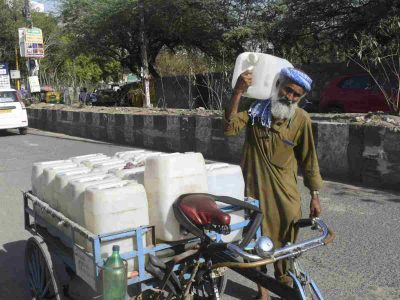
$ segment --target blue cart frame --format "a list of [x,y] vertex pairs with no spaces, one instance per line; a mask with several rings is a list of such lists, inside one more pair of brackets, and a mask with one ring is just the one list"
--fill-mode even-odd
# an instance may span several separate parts
[[[24,211],[25,229],[41,239],[47,246],[49,253],[44,253],[45,256],[50,257],[50,253],[57,255],[67,267],[84,280],[96,291],[99,292],[101,287],[100,276],[100,272],[104,262],[101,256],[101,247],[102,243],[124,239],[133,238],[136,240],[137,249],[127,253],[121,253],[122,258],[126,260],[137,259],[138,265],[138,275],[127,279],[128,289],[133,288],[137,295],[153,287],[155,281],[152,275],[145,271],[145,261],[146,255],[171,256],[175,254],[175,249],[195,244],[199,242],[199,238],[195,238],[174,242],[157,244],[155,241],[155,230],[154,226],[143,226],[122,231],[96,235],[88,231],[59,212],[55,210],[46,203],[34,195],[30,192],[23,192],[24,206]],[[76,265],[76,259],[77,255],[90,264],[83,267],[94,271],[93,274],[87,274],[86,278],[82,278]],[[92,246],[92,252],[87,252],[83,248],[76,244],[75,239],[76,234],[83,236]],[[247,226],[250,220],[246,220],[240,223],[231,225],[231,231],[239,230]],[[147,236],[150,234],[152,238],[151,246],[145,247],[142,240],[143,236]],[[228,213],[239,210],[240,208],[230,206],[221,209]],[[61,229],[63,226],[71,228],[72,236],[67,236]],[[258,207],[259,203],[256,199],[246,198],[247,202]],[[210,233],[217,241],[221,241],[221,235],[216,233]],[[56,220],[57,226],[47,220],[50,218]],[[47,227],[52,233],[56,233],[58,238],[48,232],[44,227]],[[257,231],[257,238],[261,235],[260,228]]]

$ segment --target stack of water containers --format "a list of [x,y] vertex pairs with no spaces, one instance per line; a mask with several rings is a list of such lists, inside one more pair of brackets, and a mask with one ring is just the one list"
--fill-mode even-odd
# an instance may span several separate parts
[[[181,194],[198,192],[232,196],[244,200],[244,188],[243,177],[239,166],[218,163],[206,165],[202,153],[175,153],[171,154],[141,150],[117,152],[113,158],[100,153],[74,157],[64,160],[34,163],[32,171],[32,192],[38,197],[73,221],[95,234],[103,234],[146,225],[156,225],[156,239],[163,241],[174,241],[189,237],[182,234],[173,213],[172,204]],[[119,244],[122,253],[136,250],[133,238],[102,244],[101,252],[103,257],[110,256],[112,244]],[[50,233],[61,238],[54,229],[57,225],[53,218],[43,215],[39,209],[35,211],[46,220],[40,225],[47,226]],[[75,239],[76,243],[90,251],[92,246],[86,243],[77,233]],[[244,220],[243,212],[231,213],[233,224]],[[241,232],[237,231],[223,238],[227,241],[241,239]],[[70,227],[59,226],[63,233],[68,237],[72,235]],[[129,271],[136,270],[136,263],[131,261],[128,266]],[[67,238],[61,240],[68,246],[72,246]]]

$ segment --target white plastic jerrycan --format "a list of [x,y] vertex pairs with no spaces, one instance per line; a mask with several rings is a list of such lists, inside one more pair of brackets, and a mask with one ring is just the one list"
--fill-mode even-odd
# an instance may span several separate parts
[[[64,189],[63,197],[61,199],[64,205],[60,205],[65,212],[64,214],[73,221],[84,227],[85,227],[84,220],[84,200],[85,192],[86,188],[93,186],[110,183],[117,183],[122,181],[118,178],[111,174],[105,174],[93,172],[75,179],[70,180]],[[80,245],[84,247],[84,240],[82,236],[76,233],[75,238],[75,242]],[[65,235],[71,237],[72,235],[71,229],[68,226],[64,231]],[[68,246],[72,246],[68,242],[68,240],[61,239],[64,244]]]
[[94,164],[92,168],[94,172],[95,171],[100,171],[107,172],[112,169],[116,169],[117,168],[122,169],[126,166],[127,162],[125,160],[114,158],[112,158],[112,159]]
[[[57,166],[65,166],[70,164],[73,162],[70,160],[59,160],[55,161],[38,162],[34,163],[32,169],[31,181],[32,187],[32,193],[40,199],[44,201],[44,185],[42,184],[43,176],[44,169]],[[36,222],[42,227],[46,227],[46,222],[40,220],[44,217],[44,215],[41,210],[35,205],[34,209],[36,213],[40,218],[37,218]]]
[[56,160],[58,161],[54,161],[38,162],[33,164],[32,171],[31,179],[32,187],[32,193],[36,196],[43,200],[43,186],[41,182],[42,177],[44,169],[47,168],[58,166],[63,166],[68,165],[72,163],[72,160]]
[[252,70],[252,84],[244,95],[246,97],[264,100],[269,99],[273,92],[280,73],[281,69],[287,67],[294,67],[291,63],[284,59],[272,55],[252,52],[244,52],[237,57],[232,79],[232,88],[234,88],[238,78],[245,70]]
[[49,205],[55,209],[56,209],[53,197],[53,193],[52,186],[56,175],[59,174],[63,173],[67,171],[80,169],[79,165],[78,165],[74,163],[68,163],[70,164],[61,165],[48,168],[45,168],[41,177],[41,178],[40,182],[42,186],[41,188],[43,192],[43,200],[49,204]]
[[[221,196],[229,196],[244,201],[244,193],[245,185],[244,180],[240,166],[224,163],[213,163],[206,165],[207,174],[208,190],[210,194]],[[231,220],[230,225],[239,224],[245,220],[244,210],[230,212]],[[227,235],[223,235],[221,239],[225,242],[229,242],[238,240],[242,238],[242,230],[236,230]],[[217,202],[218,207],[230,206],[219,202]]]
[[93,159],[98,159],[105,158],[109,157],[104,154],[100,153],[96,153],[94,154],[90,154],[78,156],[72,157],[69,159],[76,163],[80,164],[88,160]]
[[207,193],[207,179],[204,159],[201,153],[186,153],[184,154],[176,153],[174,154],[163,154],[147,158],[145,168],[144,177],[144,181],[149,207],[150,224],[155,225],[156,235],[156,239],[164,241],[174,241],[191,237],[181,234],[180,226],[175,217],[172,205],[179,196],[186,193]]
[[[114,183],[104,183],[86,188],[85,193],[85,197],[83,209],[84,213],[84,227],[95,234],[102,234],[120,231],[135,228],[142,226],[149,225],[148,204],[144,186],[132,181],[121,181]],[[119,244],[121,253],[131,252],[137,249],[136,237],[101,243],[101,256],[105,258],[112,254],[112,245]],[[128,260],[128,271],[138,270],[138,266],[136,261]],[[84,246],[90,251],[92,247],[90,243]],[[143,245],[146,246],[146,240],[144,235],[142,238]]]
[[109,173],[113,174],[118,177],[124,180],[133,180],[140,184],[144,184],[144,173],[145,167],[143,166],[141,167],[136,167],[129,169],[119,169],[117,168],[109,170]]
[[135,157],[148,151],[140,149],[139,150],[135,150],[125,151],[115,153],[114,157],[117,158],[121,159],[130,160]]

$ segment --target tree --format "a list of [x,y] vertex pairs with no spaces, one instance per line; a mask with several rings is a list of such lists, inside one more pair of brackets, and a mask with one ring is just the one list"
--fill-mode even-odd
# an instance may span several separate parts
[[75,50],[75,42],[71,35],[60,26],[59,19],[55,16],[43,13],[33,13],[32,16],[34,25],[42,29],[45,47],[45,57],[40,60],[40,69],[39,74],[41,84],[54,86],[58,88],[65,86],[73,86],[71,87],[81,86],[96,85],[100,80],[109,81],[109,80],[118,81],[121,76],[121,66],[117,61],[104,58],[90,53],[80,52]]
[[364,32],[355,36],[355,40],[359,46],[349,51],[349,58],[365,70],[372,78],[376,85],[383,94],[390,109],[395,113],[400,114],[400,25],[400,17],[395,16],[382,20],[373,32]]
[[276,0],[271,3],[269,11],[265,12],[264,20],[269,24],[271,16],[275,16],[275,22],[267,28],[267,33],[269,39],[274,45],[277,54],[283,56],[296,63],[306,64],[312,62],[323,62],[342,61],[346,60],[345,54],[348,49],[357,46],[352,36],[363,31],[373,31],[378,23],[385,18],[397,15],[400,9],[400,2],[395,0],[280,0]]
[[0,1],[0,62],[7,62],[13,65],[15,61],[15,47],[18,46],[18,28],[25,26],[24,21],[21,13],[23,5],[23,1],[19,0],[15,0],[13,1]]
[[[257,34],[259,23],[254,24],[253,20],[257,21],[266,7],[265,1],[211,0],[146,0],[145,5],[145,31],[147,39],[147,49],[150,71],[154,77],[158,75],[155,65],[156,58],[162,49],[169,49],[173,51],[178,51],[183,48],[207,55],[216,59],[232,59],[246,48],[246,43],[259,43]],[[62,7],[63,20],[67,30],[75,36],[80,49],[84,48],[88,51],[111,57],[119,61],[133,72],[139,74],[141,62],[139,31],[139,15],[137,0],[65,0]]]

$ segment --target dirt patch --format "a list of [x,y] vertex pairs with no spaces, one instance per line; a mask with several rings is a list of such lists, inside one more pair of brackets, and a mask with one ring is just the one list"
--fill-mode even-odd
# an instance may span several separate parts
[[223,111],[213,110],[206,110],[203,108],[191,109],[173,109],[151,108],[129,107],[114,107],[92,106],[88,106],[77,104],[71,105],[55,104],[39,103],[37,104],[33,104],[29,106],[30,108],[45,109],[53,110],[72,111],[94,112],[98,113],[121,114],[146,115],[169,115],[200,116],[223,117]]
[[363,125],[370,126],[378,126],[382,127],[391,128],[396,131],[400,131],[400,116],[385,113],[377,112],[371,112],[369,113],[358,113],[336,114],[311,114],[312,119],[315,121],[322,121],[343,123],[347,123]]

